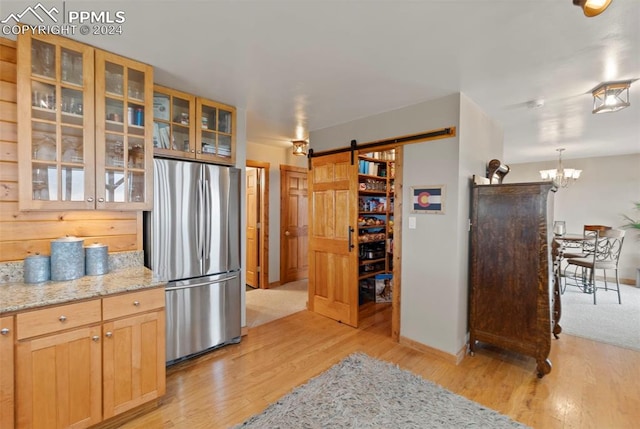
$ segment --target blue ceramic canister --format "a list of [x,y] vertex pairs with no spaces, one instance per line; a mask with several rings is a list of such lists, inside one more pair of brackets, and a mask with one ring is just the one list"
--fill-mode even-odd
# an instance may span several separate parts
[[45,255],[41,255],[37,254],[28,256],[24,259],[24,283],[41,283],[50,280],[51,273],[50,268],[50,257]]
[[107,274],[108,272],[108,246],[103,244],[95,243],[85,247],[85,274],[91,276]]
[[56,281],[65,281],[77,279],[83,277],[85,273],[85,263],[83,242],[82,238],[68,236],[51,241],[51,280]]

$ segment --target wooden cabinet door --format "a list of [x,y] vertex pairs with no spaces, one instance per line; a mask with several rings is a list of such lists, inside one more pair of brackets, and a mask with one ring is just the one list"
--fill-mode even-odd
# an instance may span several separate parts
[[153,146],[155,155],[193,159],[196,155],[196,105],[195,96],[155,84],[153,98]]
[[0,317],[0,415],[0,428],[14,428],[14,423],[14,339],[15,337],[14,332],[13,317]]
[[103,346],[103,360],[104,418],[106,419],[131,409],[144,403],[159,397],[165,393],[165,315],[164,310],[152,312],[104,323],[103,328],[105,340]]
[[22,341],[17,344],[16,361],[16,371],[17,427],[50,429],[71,427],[76,428],[86,428],[101,421],[101,340],[100,326],[96,325]]
[[309,177],[309,309],[323,315],[351,326],[357,327],[359,305],[357,236],[357,163],[351,163],[351,153],[346,152],[337,154],[312,158],[312,168]]
[[236,119],[236,109],[233,107],[202,98],[197,97],[196,101],[197,105],[196,128],[196,158],[205,161],[231,165],[235,164]]
[[94,155],[95,142],[94,127],[94,48],[59,36],[23,33],[18,36],[17,86],[19,159],[19,205],[21,210],[46,210],[91,209],[95,208],[95,188]]
[[153,206],[153,79],[153,70],[151,66],[100,50],[95,51],[95,76],[96,88],[95,105],[96,149],[96,208],[101,209],[134,210],[150,210]]

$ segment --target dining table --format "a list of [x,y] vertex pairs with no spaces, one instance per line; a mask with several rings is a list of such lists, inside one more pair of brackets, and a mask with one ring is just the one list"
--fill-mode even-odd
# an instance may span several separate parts
[[584,233],[565,233],[561,234],[555,234],[552,243],[553,276],[554,282],[554,300],[553,305],[554,323],[553,333],[556,339],[562,330],[559,323],[561,319],[561,301],[560,296],[563,291],[561,282],[562,274],[562,267],[563,255],[567,249],[582,249],[585,238]]

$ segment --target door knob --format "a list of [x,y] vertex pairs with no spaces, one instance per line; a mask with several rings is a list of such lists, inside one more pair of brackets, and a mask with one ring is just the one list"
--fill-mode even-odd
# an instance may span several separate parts
[[285,231],[284,235],[285,233],[285,236],[289,236],[290,234],[290,232],[289,231]]

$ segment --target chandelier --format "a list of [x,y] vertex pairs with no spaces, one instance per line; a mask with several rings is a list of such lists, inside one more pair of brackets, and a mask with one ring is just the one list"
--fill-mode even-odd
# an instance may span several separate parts
[[566,149],[560,148],[556,149],[559,153],[558,167],[555,169],[544,170],[540,170],[540,173],[542,180],[550,180],[554,182],[557,186],[565,188],[575,181],[579,178],[582,170],[572,169],[564,169],[562,162],[562,152]]

